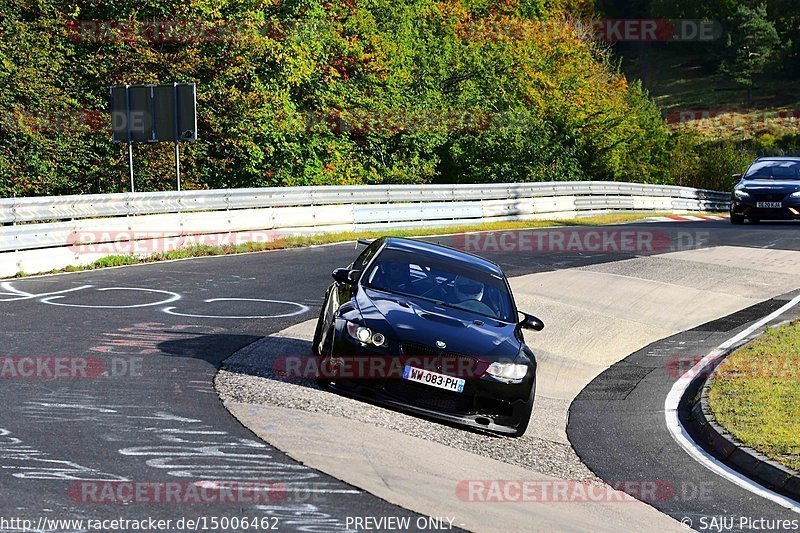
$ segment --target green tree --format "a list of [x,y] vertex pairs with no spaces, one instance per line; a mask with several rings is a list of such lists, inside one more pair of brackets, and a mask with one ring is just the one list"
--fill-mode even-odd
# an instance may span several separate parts
[[761,74],[777,60],[781,47],[781,41],[775,26],[768,18],[766,4],[762,4],[753,9],[743,5],[739,7],[729,21],[730,29],[727,39],[725,50],[725,56],[720,67],[721,71],[729,76],[737,83],[747,88],[747,95],[748,103],[752,103],[752,93],[755,77]]
[[[651,99],[635,84],[628,84],[603,48],[583,38],[565,11],[588,9],[585,0],[262,0],[164,0],[101,2],[85,0],[0,0],[0,196],[127,191],[126,149],[109,141],[108,86],[115,84],[197,82],[199,141],[182,148],[182,163],[185,188],[344,184],[618,179],[658,182],[665,180],[666,127]],[[162,190],[175,188],[171,146],[136,145],[135,171],[138,190]],[[17,115],[78,117],[76,121],[43,128],[14,123]],[[175,21],[179,37],[160,39],[159,23]],[[79,120],[86,112],[100,116],[99,125]],[[193,37],[191,31],[204,28],[213,31]],[[87,23],[92,31],[75,33]]]

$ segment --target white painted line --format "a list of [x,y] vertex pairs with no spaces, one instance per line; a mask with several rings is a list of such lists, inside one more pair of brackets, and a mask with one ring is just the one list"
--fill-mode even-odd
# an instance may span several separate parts
[[22,291],[12,286],[11,282],[0,283],[0,288],[9,292],[6,293],[0,293],[4,295],[19,295],[15,298],[0,300],[0,302],[8,302],[26,300],[74,292],[93,287],[92,285],[84,285],[60,291],[38,294],[34,294]]
[[155,302],[143,304],[121,305],[97,305],[69,304],[52,301],[60,299],[64,296],[50,296],[39,301],[42,303],[57,306],[94,309],[127,309],[149,307],[167,304],[181,299],[181,295],[171,291],[153,289],[139,288],[112,287],[110,288],[104,288],[96,289],[99,291],[135,291],[165,294],[169,297]]
[[683,217],[684,220],[693,221],[705,221],[706,219],[701,217],[695,216],[687,215]]
[[678,405],[694,377],[705,371],[718,359],[724,356],[728,349],[745,339],[764,326],[796,306],[800,303],[800,295],[782,307],[754,324],[719,346],[700,361],[674,384],[665,401],[664,408],[666,425],[674,440],[695,460],[713,472],[742,488],[800,514],[800,506],[793,500],[777,493],[761,485],[729,467],[712,456],[694,442],[679,420],[678,411]]
[[305,313],[309,311],[309,307],[295,302],[261,299],[235,298],[218,298],[205,300],[206,303],[211,303],[223,301],[235,301],[258,302],[273,303],[285,305],[296,306],[298,310],[288,313],[274,315],[252,316],[236,316],[214,315],[202,315],[186,314],[175,311],[176,307],[168,307],[161,310],[165,313],[176,316],[195,318],[228,319],[236,319],[240,320],[253,319],[270,319],[297,316]]

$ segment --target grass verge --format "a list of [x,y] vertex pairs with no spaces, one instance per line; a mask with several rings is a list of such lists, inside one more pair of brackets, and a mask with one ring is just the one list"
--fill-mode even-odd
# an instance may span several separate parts
[[780,327],[768,329],[763,335],[730,355],[717,371],[710,387],[709,402],[718,423],[744,444],[796,471],[800,471],[800,320]]
[[[495,222],[479,224],[413,228],[411,229],[328,233],[306,236],[291,236],[271,242],[249,243],[235,245],[219,246],[198,245],[145,256],[129,255],[113,255],[102,258],[88,265],[78,266],[69,266],[63,269],[56,269],[45,274],[82,271],[171,260],[259,252],[272,250],[304,247],[308,246],[353,241],[359,238],[371,239],[383,236],[409,237],[482,231],[532,229],[547,227],[580,226],[592,226],[625,223],[656,216],[662,216],[669,213],[634,212],[625,212],[562,220],[538,220]],[[14,278],[28,277],[30,274],[19,272]]]

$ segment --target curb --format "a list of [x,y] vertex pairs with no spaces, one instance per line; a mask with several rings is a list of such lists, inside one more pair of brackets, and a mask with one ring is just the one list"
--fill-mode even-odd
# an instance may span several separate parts
[[708,402],[708,393],[719,364],[718,362],[702,384],[698,393],[688,399],[690,408],[689,418],[703,441],[711,447],[719,459],[747,477],[776,492],[800,502],[800,473],[788,468],[741,443],[718,423]]

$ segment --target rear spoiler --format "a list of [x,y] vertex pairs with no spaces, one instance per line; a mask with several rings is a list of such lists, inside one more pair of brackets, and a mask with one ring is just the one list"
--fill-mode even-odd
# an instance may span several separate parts
[[358,238],[360,239],[357,239],[357,246],[355,247],[358,247],[358,245],[368,246],[372,244],[375,241],[362,238]]

